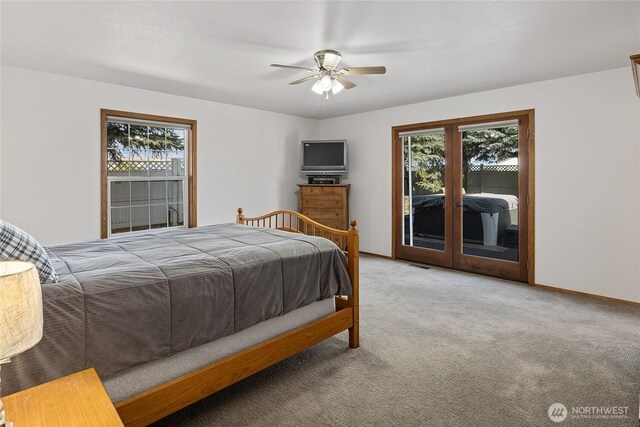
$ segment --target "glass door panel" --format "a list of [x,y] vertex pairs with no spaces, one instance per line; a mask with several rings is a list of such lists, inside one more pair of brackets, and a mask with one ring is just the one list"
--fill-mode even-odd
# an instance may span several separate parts
[[530,138],[533,133],[533,111],[503,113],[427,123],[419,123],[393,127],[393,256],[401,259],[520,281],[531,281],[529,247],[531,229],[529,213],[532,208],[530,201]]
[[446,221],[446,206],[445,199],[446,195],[445,174],[446,153],[445,128],[441,128],[401,134],[403,157],[403,177],[402,181],[403,195],[403,209],[402,241],[404,246],[415,247],[445,252]]
[[519,127],[516,119],[515,123],[507,122],[493,124],[461,127],[462,163],[462,204],[458,201],[456,206],[462,209],[462,254],[501,260],[519,262],[518,242],[519,178],[518,150],[519,142]]

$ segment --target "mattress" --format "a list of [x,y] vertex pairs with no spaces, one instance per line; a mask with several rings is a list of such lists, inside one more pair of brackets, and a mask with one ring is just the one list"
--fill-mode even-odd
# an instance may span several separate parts
[[42,341],[33,348],[15,358],[1,369],[3,392],[10,393],[93,366],[102,378],[126,369],[166,357],[239,332],[261,322],[335,295],[351,295],[346,258],[341,250],[327,239],[238,224],[223,224],[190,229],[176,229],[46,248],[61,279],[59,283],[43,285],[44,333]]

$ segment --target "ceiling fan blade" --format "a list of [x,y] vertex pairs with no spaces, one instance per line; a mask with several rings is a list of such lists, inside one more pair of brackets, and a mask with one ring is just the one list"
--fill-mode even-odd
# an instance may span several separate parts
[[289,83],[289,85],[295,85],[300,84],[305,82],[316,78],[320,76],[317,73],[316,75],[308,76],[304,78]]
[[317,72],[317,70],[315,69],[303,67],[286,65],[278,64],[271,64],[271,67],[281,68],[290,69],[298,69],[307,71],[312,72]]
[[336,80],[343,85],[345,89],[350,89],[356,87],[356,84],[355,84],[341,76],[339,76],[339,75],[335,77]]
[[350,75],[373,74],[386,74],[386,67],[382,66],[373,66],[371,67],[354,67],[344,68],[340,70],[340,73],[346,75]]

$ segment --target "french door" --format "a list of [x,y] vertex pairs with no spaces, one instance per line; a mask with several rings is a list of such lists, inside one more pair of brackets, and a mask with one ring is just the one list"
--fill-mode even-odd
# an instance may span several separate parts
[[429,264],[514,280],[533,283],[533,156],[533,110],[528,110],[451,120],[393,127],[393,203],[394,257]]

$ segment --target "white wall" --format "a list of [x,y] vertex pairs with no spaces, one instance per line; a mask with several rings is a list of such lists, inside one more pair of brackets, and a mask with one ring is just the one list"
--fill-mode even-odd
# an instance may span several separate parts
[[1,218],[23,228],[46,245],[100,238],[100,109],[104,108],[194,119],[198,121],[198,225],[235,221],[236,207],[244,207],[247,214],[260,214],[279,208],[297,209],[298,147],[300,139],[316,138],[318,122],[314,120],[109,84],[7,66],[1,66],[1,133],[0,182]]
[[[249,214],[297,206],[298,144],[304,138],[348,138],[350,152],[351,216],[360,222],[362,251],[391,255],[391,127],[395,125],[531,108],[536,109],[536,283],[640,302],[640,101],[635,95],[630,69],[626,68],[531,84],[320,121],[22,69],[2,65],[1,77],[0,217],[28,230],[45,245],[99,238],[100,223],[100,108],[106,108],[198,119],[198,216],[200,225],[232,221],[237,207],[243,206]],[[61,192],[59,188],[73,188],[71,192]]]
[[320,121],[319,138],[347,138],[349,143],[349,181],[351,185],[350,216],[358,220],[361,232],[361,250],[384,255],[391,255],[391,126],[533,108],[535,112],[536,138],[535,169],[536,225],[536,283],[578,291],[640,302],[640,99],[636,98],[630,67],[620,69],[541,82]]

